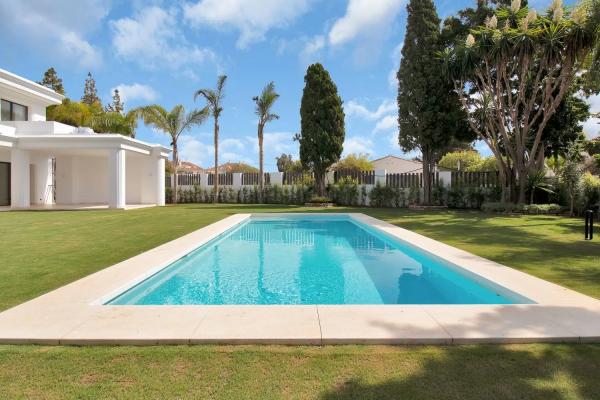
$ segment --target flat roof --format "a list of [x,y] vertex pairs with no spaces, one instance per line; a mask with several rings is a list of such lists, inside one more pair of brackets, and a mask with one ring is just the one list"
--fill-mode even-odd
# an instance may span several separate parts
[[30,80],[0,68],[0,83],[18,91],[26,95],[32,96],[44,101],[49,104],[60,104],[64,98],[64,96],[55,92],[55,91]]

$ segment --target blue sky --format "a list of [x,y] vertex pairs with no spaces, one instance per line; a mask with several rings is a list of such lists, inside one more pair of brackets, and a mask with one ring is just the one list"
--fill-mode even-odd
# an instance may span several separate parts
[[[272,80],[281,96],[274,109],[282,118],[267,126],[265,142],[265,167],[275,169],[275,157],[283,152],[298,156],[297,144],[292,141],[293,134],[299,130],[299,108],[305,70],[310,63],[319,61],[329,70],[343,100],[346,114],[346,134],[345,153],[369,153],[373,158],[389,154],[402,155],[397,143],[395,78],[406,21],[406,0],[244,0],[122,1],[114,0],[42,1],[22,0],[1,2],[0,7],[1,23],[0,67],[33,80],[40,80],[48,66],[56,67],[70,98],[80,99],[87,71],[91,71],[96,81],[100,97],[108,103],[113,88],[119,87],[128,108],[156,102],[168,108],[183,103],[187,109],[203,106],[201,101],[194,103],[193,94],[198,88],[215,86],[217,74],[226,73],[228,77],[221,127],[220,160],[257,163],[256,125],[252,97],[260,93],[263,86]],[[208,122],[184,134],[180,141],[182,159],[193,161],[205,167],[212,164],[212,125]],[[476,0],[439,0],[435,2],[442,18],[473,4]],[[140,125],[138,139],[169,145],[166,136]],[[589,121],[585,126],[590,136],[598,136],[598,121]],[[537,0],[532,3],[538,8],[548,5],[551,0]],[[600,98],[593,98],[594,108],[600,110]],[[486,147],[477,145],[485,153]]]

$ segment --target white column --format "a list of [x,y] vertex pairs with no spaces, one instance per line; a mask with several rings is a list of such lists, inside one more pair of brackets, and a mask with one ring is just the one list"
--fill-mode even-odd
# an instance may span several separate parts
[[380,186],[385,186],[386,184],[386,177],[387,171],[385,170],[375,170],[374,174],[375,176],[375,184],[379,183]]
[[156,187],[156,206],[165,206],[165,158],[160,157],[155,160],[155,165]]
[[238,189],[242,187],[242,173],[233,173],[233,187],[236,189]]
[[275,185],[279,185],[280,187],[283,183],[283,172],[271,172],[270,175],[270,184],[274,186]]
[[28,151],[22,150],[14,147],[11,151],[11,207],[16,208],[26,208],[30,207],[30,155]]
[[451,180],[452,172],[450,171],[439,171],[439,178],[442,183],[442,185],[446,187],[450,187],[451,185]]
[[109,176],[108,183],[109,187],[108,188],[109,208],[124,209],[126,205],[126,155],[124,149],[111,149],[109,153],[108,162],[108,170]]

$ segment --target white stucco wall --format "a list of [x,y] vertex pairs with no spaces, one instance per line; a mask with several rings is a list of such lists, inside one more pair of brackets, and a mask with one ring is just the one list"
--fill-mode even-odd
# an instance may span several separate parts
[[106,157],[98,156],[56,156],[56,187],[57,197],[56,202],[59,204],[103,204],[108,202],[108,162]]
[[159,161],[155,158],[146,156],[142,157],[128,153],[126,155],[126,204],[157,204],[156,191],[156,163]]
[[52,198],[49,186],[52,184],[51,173],[52,166],[50,157],[46,154],[42,154],[31,152],[30,157],[30,200],[31,204],[52,204]]
[[8,148],[4,148],[0,147],[0,162],[10,162],[11,160],[10,151]]

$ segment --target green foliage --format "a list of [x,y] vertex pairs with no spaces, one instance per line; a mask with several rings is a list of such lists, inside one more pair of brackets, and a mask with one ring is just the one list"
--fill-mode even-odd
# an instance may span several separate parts
[[368,171],[373,170],[373,165],[369,158],[367,154],[350,154],[338,161],[333,167],[334,170],[346,170],[359,172],[362,171]]
[[600,137],[596,137],[596,138],[589,140],[584,141],[583,146],[585,151],[589,154],[593,156],[594,155],[600,155]]
[[308,202],[311,203],[319,203],[323,204],[328,203],[332,203],[333,201],[332,199],[326,196],[323,196],[315,195],[311,197],[310,198]]
[[293,160],[292,154],[286,154],[282,153],[280,157],[276,157],[277,168],[279,172],[299,173],[303,171],[302,163],[298,160]]
[[121,113],[124,111],[124,104],[121,99],[120,94],[118,89],[114,89],[113,95],[112,98],[112,103],[110,104],[106,107],[106,111],[110,112]]
[[329,194],[338,205],[358,205],[358,200],[359,194],[358,181],[349,177],[342,177],[337,183],[329,188]]
[[41,85],[49,88],[62,95],[65,95],[65,91],[63,86],[62,79],[57,76],[56,70],[51,66],[44,74],[42,81],[38,82]]
[[444,155],[439,162],[437,166],[452,170],[469,171],[474,167],[482,163],[482,157],[477,151],[473,150],[464,150],[458,151],[450,152]]
[[260,174],[259,181],[261,188],[264,186],[264,152],[263,148],[264,134],[264,127],[268,122],[279,119],[279,115],[275,114],[271,110],[275,102],[279,98],[279,94],[275,90],[274,82],[270,82],[263,90],[260,96],[253,97],[253,101],[255,102],[255,113],[259,118],[257,131],[259,151],[259,170]]
[[82,97],[81,102],[85,104],[90,105],[96,104],[101,105],[101,101],[97,94],[96,83],[92,76],[91,72],[88,72],[87,78],[86,78],[84,86],[84,92]]
[[344,113],[341,100],[336,87],[329,74],[321,64],[317,63],[309,66],[305,78],[305,85],[302,96],[300,113],[301,117],[301,132],[296,137],[300,144],[300,158],[303,165],[314,173],[318,195],[324,195],[325,187],[324,179],[327,169],[334,163],[338,161],[343,149],[345,133]]
[[581,177],[581,185],[583,205],[584,210],[589,209],[597,205],[600,201],[600,178],[594,176],[588,172]]
[[542,137],[546,149],[545,153],[545,157],[563,156],[570,145],[584,136],[582,123],[588,120],[590,116],[590,107],[588,103],[577,95],[579,87],[574,84],[571,91],[559,105],[544,129]]
[[370,205],[374,207],[391,207],[394,205],[395,193],[394,189],[387,186],[382,186],[378,181],[375,186],[371,190],[370,195]]
[[432,0],[411,0],[408,5],[407,27],[402,50],[402,58],[397,76],[399,85],[397,99],[399,111],[399,145],[405,151],[421,150],[423,161],[425,203],[431,203],[431,185],[429,173],[441,155],[461,141],[473,139],[457,96],[452,84],[442,72],[442,63],[437,54],[443,46],[440,28],[440,21]]
[[234,163],[228,163],[229,169],[228,167],[228,172],[235,173],[256,173],[260,170],[253,166],[243,162],[236,162]]
[[46,114],[47,121],[54,121],[78,127],[84,126],[91,127],[93,117],[102,114],[103,111],[101,106],[97,103],[90,105],[83,103],[72,101],[69,99],[64,99],[60,105],[54,105],[47,107]]
[[572,158],[567,158],[564,165],[561,169],[559,175],[561,187],[568,197],[568,199],[570,206],[570,212],[572,216],[574,213],[575,202],[580,191],[582,172],[581,168],[578,162]]

